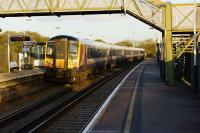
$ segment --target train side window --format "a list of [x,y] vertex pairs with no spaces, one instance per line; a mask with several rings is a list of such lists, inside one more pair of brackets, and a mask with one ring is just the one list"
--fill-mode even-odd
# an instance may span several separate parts
[[94,58],[98,58],[99,56],[99,49],[98,48],[94,48]]
[[116,50],[115,56],[122,56],[122,50]]
[[94,49],[92,48],[87,48],[87,58],[90,59],[94,57]]
[[87,48],[87,58],[90,59],[90,48]]
[[70,41],[69,52],[69,59],[77,59],[78,55],[78,42],[74,41]]
[[107,56],[107,50],[106,49],[94,48],[87,48],[87,55],[88,59],[95,58],[99,58]]
[[125,55],[131,55],[131,51],[126,50],[125,53]]
[[115,56],[115,50],[111,50],[110,52],[111,56]]
[[139,53],[139,51],[135,51],[137,50],[133,51],[134,55],[138,55]]

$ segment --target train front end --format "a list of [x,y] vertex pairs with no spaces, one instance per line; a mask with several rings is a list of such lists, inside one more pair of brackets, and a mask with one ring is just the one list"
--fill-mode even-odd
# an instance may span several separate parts
[[66,46],[65,41],[61,41],[55,40],[53,41],[49,41],[47,44],[46,52],[45,63],[45,71],[46,71],[45,75],[46,79],[50,81],[54,81],[59,82],[57,81],[64,82],[66,79],[67,71],[67,67],[65,65],[65,52],[67,47]]
[[77,68],[78,62],[78,41],[76,40],[71,40],[65,37],[56,37],[52,39],[47,43],[46,50],[45,65],[46,73],[45,75],[47,80],[51,81],[60,82],[67,82],[71,83],[73,79],[72,74],[74,73],[73,70]]

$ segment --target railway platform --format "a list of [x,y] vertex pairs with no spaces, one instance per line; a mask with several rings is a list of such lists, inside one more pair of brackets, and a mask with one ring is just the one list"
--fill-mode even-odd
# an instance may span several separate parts
[[44,74],[44,70],[40,69],[34,69],[30,70],[26,70],[14,72],[8,73],[0,73],[0,83],[3,82],[9,81],[12,80],[23,78],[32,76]]
[[159,68],[155,60],[149,59],[136,67],[121,83],[110,96],[107,100],[102,106],[93,118],[88,124],[82,132],[109,132],[142,133],[199,133],[200,131],[200,115],[199,117],[200,109],[200,99],[198,95],[193,92],[190,86],[187,86],[181,82],[177,81],[176,86],[166,86],[164,82],[160,79]]
[[33,91],[35,91],[35,89],[30,89],[34,84],[40,85],[40,83],[44,82],[44,71],[41,69],[34,69],[32,70],[27,70],[14,72],[8,73],[0,73],[0,103],[5,102],[10,100],[14,100],[16,98],[20,97]]

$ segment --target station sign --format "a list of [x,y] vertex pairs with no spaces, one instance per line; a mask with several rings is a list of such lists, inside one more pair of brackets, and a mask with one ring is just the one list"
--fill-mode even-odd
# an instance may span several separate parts
[[24,46],[28,46],[35,45],[38,43],[34,41],[24,41],[23,44],[24,42]]
[[21,35],[17,35],[15,36],[11,36],[10,39],[11,42],[20,41],[30,41],[31,40],[30,36]]
[[42,45],[40,46],[46,45],[46,42],[37,42],[37,45]]

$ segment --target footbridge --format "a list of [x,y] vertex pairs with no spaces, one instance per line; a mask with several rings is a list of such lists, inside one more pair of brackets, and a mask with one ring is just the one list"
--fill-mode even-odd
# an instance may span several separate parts
[[[174,70],[174,63],[180,61],[178,60],[183,60],[185,53],[193,53],[193,48],[194,36],[193,31],[194,19],[194,11],[193,4],[178,4],[164,3],[159,0],[0,0],[0,17],[4,17],[37,16],[41,16],[54,15],[58,16],[65,15],[73,15],[106,14],[110,14],[119,13],[128,14],[155,28],[159,30],[163,33],[163,44],[161,48],[162,50],[162,60],[164,64],[164,72],[163,76],[164,76],[167,83],[172,84],[174,83],[174,74],[176,70]],[[200,18],[197,18],[196,25],[197,34],[196,32],[197,39],[200,34]],[[198,16],[200,15],[200,11],[199,4],[197,4],[196,11]],[[182,61],[181,67],[185,61]]]

